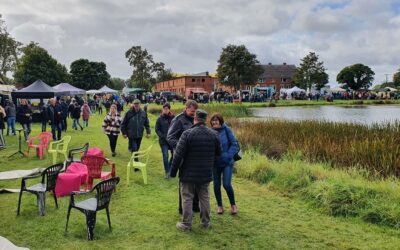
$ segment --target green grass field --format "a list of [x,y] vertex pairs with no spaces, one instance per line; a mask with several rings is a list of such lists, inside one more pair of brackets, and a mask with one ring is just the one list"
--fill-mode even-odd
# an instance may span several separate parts
[[[211,217],[213,228],[207,232],[200,228],[197,213],[192,232],[183,233],[176,230],[175,223],[180,220],[177,208],[178,198],[177,179],[164,180],[161,154],[153,128],[156,116],[150,114],[153,136],[149,139],[143,139],[142,149],[154,144],[148,168],[149,176],[149,184],[145,186],[140,173],[132,172],[130,186],[126,186],[126,165],[129,159],[126,140],[119,138],[117,149],[118,156],[111,159],[116,162],[117,174],[121,179],[117,192],[113,196],[110,208],[113,231],[109,232],[105,210],[98,213],[94,239],[91,243],[86,240],[86,228],[84,215],[74,209],[71,214],[68,234],[64,235],[64,231],[69,197],[59,198],[59,209],[56,209],[51,196],[47,194],[46,213],[45,217],[39,217],[36,205],[36,197],[27,193],[23,194],[20,217],[16,215],[18,194],[0,194],[0,235],[7,238],[17,245],[34,249],[399,249],[400,241],[400,231],[388,227],[369,224],[356,217],[345,218],[326,215],[302,199],[295,196],[291,196],[262,184],[243,178],[234,177],[233,183],[239,211],[238,215],[233,217],[227,213],[221,216],[215,213],[216,204],[213,193],[211,194],[212,212]],[[71,147],[80,146],[89,141],[92,146],[104,149],[106,156],[110,156],[107,137],[102,133],[101,126],[102,116],[96,115],[91,117],[88,128],[83,131],[72,131],[70,119],[67,135],[72,135]],[[40,161],[33,154],[27,158],[14,158],[10,160],[5,157],[17,150],[17,137],[6,137],[8,149],[0,151],[0,171],[50,166],[50,158]],[[0,188],[20,188],[20,179],[11,181],[0,181]],[[34,124],[32,135],[39,134],[39,124]],[[225,209],[229,211],[228,200],[223,191]],[[241,163],[241,168],[246,165],[245,158]]]

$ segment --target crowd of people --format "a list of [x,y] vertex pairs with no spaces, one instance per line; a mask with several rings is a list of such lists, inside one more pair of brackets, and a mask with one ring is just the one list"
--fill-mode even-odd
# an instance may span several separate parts
[[[231,129],[225,124],[222,115],[214,114],[210,120],[210,127],[206,126],[207,114],[204,110],[200,110],[196,101],[188,100],[184,111],[176,116],[171,112],[171,106],[168,102],[164,102],[162,111],[156,121],[155,128],[162,154],[162,161],[165,178],[175,177],[179,171],[179,199],[178,210],[182,215],[182,221],[176,224],[177,229],[184,231],[191,230],[193,212],[200,212],[201,224],[206,229],[210,227],[210,182],[214,181],[214,193],[218,206],[216,211],[219,215],[224,213],[221,195],[221,185],[225,189],[230,202],[232,216],[237,213],[233,189],[231,185],[234,162],[233,158],[238,149],[238,143]],[[62,98],[51,98],[46,105],[41,105],[40,112],[42,133],[50,128],[54,140],[60,140],[63,132],[67,131],[67,119],[72,118],[72,129],[82,129],[89,126],[89,118],[96,110],[101,114],[102,106],[106,108],[106,114],[102,124],[103,131],[107,135],[113,158],[117,155],[116,148],[119,134],[128,140],[128,150],[132,153],[140,150],[143,136],[150,137],[151,133],[149,119],[146,111],[142,109],[140,100],[135,99],[123,117],[121,116],[122,108],[118,108],[118,100],[95,100],[95,107],[88,101],[73,98],[66,100]],[[5,108],[0,106],[0,146],[5,146],[3,132],[7,123],[7,136],[16,134],[15,121],[19,122],[23,128],[25,141],[29,139],[32,121],[32,109],[26,99],[22,99],[17,107],[12,101],[8,101]],[[79,124],[82,117],[83,125]]]

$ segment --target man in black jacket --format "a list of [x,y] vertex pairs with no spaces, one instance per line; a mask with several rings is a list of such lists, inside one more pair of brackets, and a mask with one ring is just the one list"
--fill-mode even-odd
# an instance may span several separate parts
[[202,110],[197,110],[194,120],[194,125],[183,133],[174,152],[174,156],[172,164],[171,177],[175,177],[179,169],[180,189],[182,199],[183,217],[183,221],[176,224],[176,226],[179,230],[186,231],[191,229],[193,213],[193,200],[196,193],[199,198],[201,225],[206,229],[210,227],[210,194],[209,187],[210,183],[213,179],[212,175],[216,157],[221,155],[221,145],[219,135],[213,130],[206,127],[205,122],[208,114]]
[[[174,151],[183,132],[188,129],[192,127],[195,114],[196,110],[198,109],[198,105],[196,101],[192,100],[188,100],[185,105],[186,105],[186,109],[181,113],[176,116],[172,121],[170,126],[168,130],[167,137],[166,139],[168,143],[173,150]],[[195,196],[193,204],[193,209],[195,212],[199,212],[199,207],[197,194]],[[178,210],[181,215],[182,213],[182,202],[180,192],[179,193],[179,201]],[[180,185],[179,188],[180,190]]]
[[147,115],[140,107],[140,102],[137,98],[133,102],[132,108],[126,113],[121,124],[121,131],[124,138],[128,138],[129,140],[128,148],[130,152],[134,152],[139,151],[143,135],[144,129],[146,129],[146,137],[149,138],[151,133],[149,122]]
[[[47,108],[47,116],[50,126],[51,124],[51,129],[53,137],[53,140],[61,140],[61,136],[62,126],[61,121],[62,123],[62,111],[60,106],[56,100],[55,98],[52,98],[49,100],[50,104]],[[56,135],[56,129],[57,131],[57,138]]]

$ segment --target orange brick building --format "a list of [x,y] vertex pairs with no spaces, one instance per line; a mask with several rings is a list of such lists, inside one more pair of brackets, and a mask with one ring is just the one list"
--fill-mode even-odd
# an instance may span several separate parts
[[198,74],[188,75],[175,78],[176,79],[156,83],[155,87],[155,91],[160,91],[158,92],[167,91],[171,91],[175,93],[180,96],[184,96],[185,94],[186,88],[202,88],[210,94],[216,87],[217,82],[217,78],[210,76],[208,72],[204,72]]

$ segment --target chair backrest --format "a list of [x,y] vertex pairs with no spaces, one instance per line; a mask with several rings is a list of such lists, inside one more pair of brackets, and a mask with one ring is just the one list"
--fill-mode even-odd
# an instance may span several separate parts
[[101,177],[101,173],[102,167],[105,162],[108,163],[107,159],[103,158],[105,157],[94,156],[90,156],[86,155],[81,158],[81,162],[87,166],[88,172],[88,176],[94,178],[99,178]]
[[62,139],[62,141],[63,145],[61,151],[66,152],[68,149],[69,143],[71,140],[71,136],[64,136]]
[[97,207],[96,211],[107,207],[110,202],[112,194],[120,180],[120,178],[118,177],[114,177],[109,179],[108,179],[99,183],[94,187],[92,191],[96,190]]
[[45,169],[42,173],[42,179],[41,183],[46,183],[46,191],[53,190],[55,189],[57,178],[59,173],[63,167],[63,163],[59,163],[51,166]]
[[52,134],[49,132],[41,132],[39,136],[40,136],[41,140],[41,144],[45,146],[46,147],[48,147],[49,142],[52,140]]
[[133,152],[130,161],[132,162],[137,158],[140,162],[145,163],[147,165],[148,160],[149,156],[149,153],[153,145],[151,145],[146,149],[141,151]]
[[76,148],[69,150],[68,157],[69,161],[74,161],[74,155],[75,155],[79,154],[79,158],[86,156],[89,148],[89,143],[85,143],[83,147],[80,148]]

